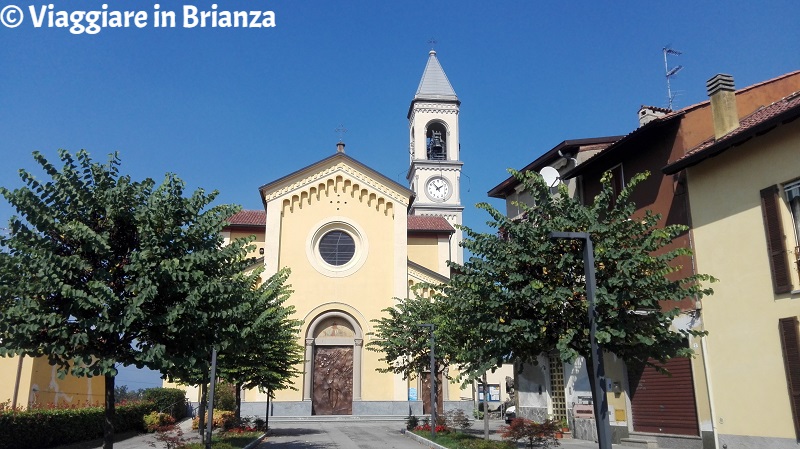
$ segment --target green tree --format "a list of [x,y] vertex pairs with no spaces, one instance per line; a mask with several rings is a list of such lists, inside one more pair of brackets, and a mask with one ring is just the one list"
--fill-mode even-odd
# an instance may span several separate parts
[[425,323],[434,324],[436,369],[438,374],[444,374],[452,359],[453,351],[450,336],[441,332],[441,328],[448,315],[441,310],[444,303],[430,300],[432,298],[416,295],[412,298],[396,299],[396,306],[382,310],[386,316],[372,320],[374,331],[368,334],[376,338],[366,345],[366,349],[383,354],[378,360],[386,362],[386,368],[379,368],[378,372],[402,374],[405,380],[430,370],[430,329],[419,325]]
[[240,410],[242,388],[257,388],[268,393],[288,388],[294,389],[292,381],[300,372],[296,368],[304,359],[303,347],[298,344],[298,337],[302,321],[291,318],[295,307],[285,305],[291,292],[285,282],[289,275],[289,269],[284,269],[253,290],[251,295],[253,305],[251,312],[242,317],[244,322],[239,325],[242,331],[236,342],[219,354],[218,360],[220,377],[235,386],[235,417],[237,421],[241,419]]
[[94,163],[87,152],[81,151],[74,156],[62,149],[58,154],[64,166],[59,170],[38,153],[33,156],[50,180],[43,182],[24,169],[19,172],[25,186],[12,191],[0,187],[0,192],[19,214],[9,219],[10,234],[0,237],[0,355],[47,356],[63,376],[67,372],[77,376],[105,376],[105,404],[104,449],[113,447],[114,388],[115,364],[148,367],[165,373],[176,366],[191,365],[207,358],[211,345],[225,346],[239,335],[236,318],[249,307],[239,299],[260,282],[257,275],[245,274],[247,241],[235,241],[223,246],[220,232],[226,220],[238,209],[232,205],[209,207],[217,194],[197,190],[190,196],[184,196],[184,182],[170,173],[159,186],[150,178],[137,182],[119,174],[120,157],[112,154],[106,164]]
[[513,172],[533,199],[533,206],[519,204],[526,218],[519,220],[511,219],[484,202],[477,206],[491,214],[490,226],[498,231],[494,233],[480,233],[464,226],[464,246],[473,256],[462,266],[454,266],[456,273],[437,295],[437,300],[447,304],[443,309],[459,319],[446,321],[452,326],[441,330],[460,338],[456,362],[467,374],[482,372],[501,363],[512,354],[516,361],[534,363],[541,353],[557,350],[564,361],[572,361],[579,355],[591,360],[582,248],[582,242],[551,239],[550,232],[589,232],[595,247],[597,339],[604,349],[633,364],[646,364],[651,357],[662,362],[674,357],[690,356],[692,352],[684,340],[690,335],[699,336],[704,332],[691,329],[671,329],[672,320],[681,312],[675,304],[688,297],[698,298],[713,292],[702,284],[715,280],[703,273],[678,278],[681,261],[689,262],[690,249],[669,247],[675,237],[688,230],[685,226],[674,225],[659,227],[659,216],[650,212],[638,213],[630,198],[632,191],[648,174],[635,175],[619,195],[614,195],[610,173],[603,176],[601,193],[587,206],[570,196],[563,185],[555,196],[537,174]]

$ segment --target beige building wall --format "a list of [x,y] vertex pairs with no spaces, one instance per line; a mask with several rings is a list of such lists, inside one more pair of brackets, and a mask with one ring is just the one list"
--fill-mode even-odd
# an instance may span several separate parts
[[[792,265],[793,292],[776,296],[773,292],[759,192],[769,186],[797,179],[800,174],[800,123],[792,122],[687,170],[697,270],[717,277],[720,281],[713,285],[714,295],[702,301],[703,322],[709,333],[707,340],[707,362],[717,434],[795,439],[778,327],[779,318],[800,315],[800,284],[796,268]],[[784,200],[781,211],[787,246],[791,251],[797,244],[791,225],[791,216]]]
[[[365,401],[407,400],[408,383],[391,374],[378,373],[375,369],[386,367],[379,354],[365,349],[372,327],[370,320],[382,315],[382,310],[395,304],[393,298],[405,296],[407,284],[406,277],[407,254],[406,245],[406,206],[400,193],[381,191],[379,180],[353,178],[351,168],[341,162],[325,176],[311,175],[311,180],[298,178],[286,181],[291,187],[269,197],[267,204],[267,276],[275,271],[269,268],[289,267],[293,270],[289,279],[293,292],[291,302],[296,309],[295,317],[304,321],[299,343],[306,346],[309,330],[317,318],[328,312],[341,311],[352,317],[360,328],[361,346],[356,343],[355,351],[360,352],[361,370],[353,375],[361,378],[361,399]],[[315,239],[327,229],[342,225],[358,236],[355,264],[342,271],[332,271],[318,260],[314,248]],[[276,393],[276,400],[298,401],[308,399],[306,390],[311,380],[303,378],[295,381],[297,391],[285,390]],[[307,347],[307,357],[314,351]]]
[[[104,400],[104,377],[76,377],[68,374],[62,379],[58,378],[57,368],[49,364],[46,357],[33,358],[29,357],[24,357],[21,371],[20,371],[16,406],[22,408],[53,405],[60,406],[69,406],[102,405]],[[0,386],[0,401],[8,400],[10,405],[13,399],[20,357],[7,358],[0,358],[0,379],[4,379]]]

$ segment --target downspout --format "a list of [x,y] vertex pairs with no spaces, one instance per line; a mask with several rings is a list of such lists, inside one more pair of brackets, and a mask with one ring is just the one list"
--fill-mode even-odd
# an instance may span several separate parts
[[712,429],[712,433],[714,440],[714,447],[719,449],[719,442],[716,424],[716,417],[713,392],[708,358],[709,354],[707,348],[707,337],[703,336],[701,339],[701,346],[703,351],[704,363],[704,372],[706,379],[706,387],[708,392]]
[[[710,369],[709,353],[707,347],[707,335],[701,336],[701,347],[703,354],[703,369],[705,377],[709,403],[709,410],[715,449],[719,448],[719,442],[714,399]],[[684,202],[687,213],[687,218],[689,229],[688,233],[689,247],[692,252],[691,259],[692,271],[693,275],[698,273],[696,262],[693,234],[693,228],[689,195],[688,171],[684,170],[685,177],[683,181],[685,190],[684,197]],[[697,299],[695,303],[695,310],[702,314],[702,307],[701,300]],[[704,322],[701,317],[701,322],[704,328]],[[698,304],[700,307],[698,311]]]

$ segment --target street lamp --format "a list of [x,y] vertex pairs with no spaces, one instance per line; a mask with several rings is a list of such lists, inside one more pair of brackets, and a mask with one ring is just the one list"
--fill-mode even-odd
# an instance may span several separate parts
[[435,325],[431,323],[423,323],[417,325],[420,327],[428,328],[430,337],[430,380],[431,390],[430,394],[431,406],[431,434],[434,439],[436,436],[437,408],[437,399],[436,395],[437,389],[435,356],[434,352],[435,340],[434,333]]
[[550,238],[559,239],[582,240],[584,244],[583,252],[587,299],[589,303],[588,314],[590,325],[590,337],[591,351],[593,363],[590,367],[590,375],[594,388],[593,406],[597,425],[599,449],[612,449],[610,426],[608,413],[607,390],[604,368],[602,348],[597,344],[596,335],[595,291],[596,287],[593,246],[589,233],[585,232],[550,232]]

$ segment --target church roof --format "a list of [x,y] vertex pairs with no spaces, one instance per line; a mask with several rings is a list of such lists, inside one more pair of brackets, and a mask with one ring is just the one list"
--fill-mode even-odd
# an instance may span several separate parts
[[[718,139],[712,137],[686,152],[686,155],[661,169],[666,174],[673,174],[688,167],[693,166],[703,161],[744,143],[755,137],[763,135],[779,126],[790,122],[800,117],[800,90],[769,105],[759,109],[741,120],[739,127]],[[760,147],[754,147],[751,151],[756,151]]]
[[415,96],[414,100],[443,100],[458,101],[456,94],[439,62],[435,51],[431,50],[429,54],[430,55]]
[[454,229],[445,218],[438,216],[423,216],[409,215],[407,219],[407,226],[408,232],[430,232],[455,233]]
[[242,210],[231,216],[229,220],[228,219],[229,226],[236,227],[243,227],[266,226],[266,212],[262,210]]
[[[454,233],[454,229],[445,218],[438,216],[417,216],[411,215],[407,217],[407,228],[409,232],[423,232]],[[233,215],[228,221],[230,227],[262,227],[266,226],[266,213],[262,210],[242,210]]]

